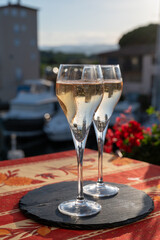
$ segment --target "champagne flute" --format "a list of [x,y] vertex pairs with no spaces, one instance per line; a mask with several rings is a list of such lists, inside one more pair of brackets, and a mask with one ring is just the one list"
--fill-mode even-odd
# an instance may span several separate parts
[[58,100],[70,126],[71,131],[77,155],[78,184],[78,192],[77,199],[65,201],[58,206],[59,211],[64,214],[72,216],[76,216],[81,217],[93,215],[98,213],[101,209],[101,205],[93,201],[89,201],[84,199],[83,190],[83,154],[86,142],[93,116],[101,101],[103,97],[103,78],[102,71],[100,65],[60,65],[60,69],[57,77],[56,88],[56,93]]
[[121,73],[119,65],[101,65],[104,81],[104,92],[103,99],[99,107],[95,113],[93,122],[96,135],[97,142],[98,148],[98,178],[97,183],[85,185],[83,189],[84,193],[95,197],[100,197],[113,196],[117,194],[119,190],[116,186],[112,186],[111,184],[105,184],[103,181],[103,150],[105,138],[109,123],[111,116],[116,105],[121,95],[123,86],[123,82],[121,77]]

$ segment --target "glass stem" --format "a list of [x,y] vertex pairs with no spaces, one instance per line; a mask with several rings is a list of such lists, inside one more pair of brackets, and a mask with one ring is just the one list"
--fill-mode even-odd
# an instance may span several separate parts
[[104,143],[106,135],[107,129],[108,129],[109,121],[108,121],[106,126],[103,132],[98,131],[98,130],[95,124],[94,125],[96,136],[98,148],[98,178],[97,183],[103,183],[103,153]]
[[78,170],[77,168],[78,172],[78,191],[77,200],[84,200],[83,189],[83,158],[84,148],[82,146],[82,142],[80,142],[80,144],[79,142],[76,150],[77,154],[77,166]]
[[84,202],[83,186],[83,155],[85,147],[86,142],[88,135],[89,130],[87,131],[86,136],[83,140],[83,141],[80,142],[76,140],[72,131],[71,129],[71,131],[72,135],[76,151],[77,157],[77,163],[78,179],[78,189],[77,200],[77,204],[82,204],[83,200]]
[[96,182],[100,183],[103,183],[103,148],[104,144],[103,139],[103,132],[98,132],[98,137],[97,141],[98,149],[98,181]]

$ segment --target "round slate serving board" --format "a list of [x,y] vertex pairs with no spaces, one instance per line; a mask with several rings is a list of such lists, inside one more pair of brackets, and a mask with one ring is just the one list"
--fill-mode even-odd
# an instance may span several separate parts
[[[111,183],[120,189],[118,194],[114,197],[97,199],[89,196],[85,195],[85,198],[96,201],[102,206],[102,210],[96,215],[88,217],[83,217],[79,218],[75,217],[71,217],[60,213],[57,207],[61,202],[68,200],[75,199],[77,194],[77,182],[63,182],[44,186],[29,192],[23,197],[21,199],[19,203],[19,207],[25,215],[40,223],[45,225],[65,228],[76,229],[98,229],[115,227],[120,226],[138,221],[146,216],[154,209],[154,205],[152,200],[147,194],[142,191],[136,189],[126,185]],[[86,185],[93,182],[85,182]]]

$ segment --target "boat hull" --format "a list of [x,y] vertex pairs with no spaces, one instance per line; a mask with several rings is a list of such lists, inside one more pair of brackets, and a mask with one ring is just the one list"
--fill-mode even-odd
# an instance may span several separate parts
[[44,122],[45,124],[45,120],[44,118],[32,119],[16,119],[6,118],[8,119],[3,119],[2,122],[3,127],[4,131],[4,135],[10,135],[13,133],[14,133],[18,136],[31,136],[40,134],[43,132]]

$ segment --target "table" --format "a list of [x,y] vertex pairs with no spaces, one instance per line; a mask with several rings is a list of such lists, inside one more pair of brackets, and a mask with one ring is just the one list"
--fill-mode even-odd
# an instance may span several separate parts
[[[4,240],[8,239],[49,240],[54,239],[59,240],[64,239],[75,240],[90,239],[101,240],[99,239],[114,240],[160,240],[160,234],[160,167],[155,165],[148,164],[148,163],[126,158],[121,158],[105,153],[104,156],[104,180],[106,181],[126,184],[140,190],[143,190],[153,198],[155,207],[153,212],[145,218],[135,223],[128,225],[110,229],[94,230],[71,230],[45,226],[39,224],[30,219],[26,218],[20,211],[18,207],[19,200],[29,191],[48,184],[64,181],[68,181],[77,180],[76,158],[75,151],[66,151],[57,153],[15,160],[4,161],[0,162],[0,239]],[[86,148],[84,156],[84,180],[91,180],[96,181],[97,177],[97,152]]]

